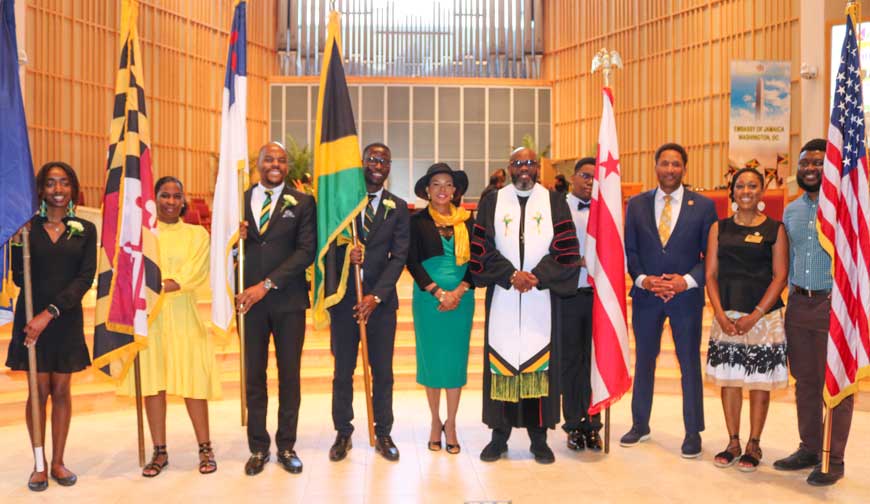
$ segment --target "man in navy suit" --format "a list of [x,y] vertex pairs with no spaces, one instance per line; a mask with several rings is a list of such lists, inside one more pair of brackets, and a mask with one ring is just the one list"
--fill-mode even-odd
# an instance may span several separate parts
[[705,303],[704,290],[704,257],[709,229],[717,219],[713,201],[684,188],[682,184],[688,155],[680,144],[667,143],[655,152],[655,169],[659,184],[657,189],[640,194],[628,202],[625,221],[625,246],[629,273],[635,282],[630,293],[633,299],[632,322],[636,343],[636,358],[632,404],[633,426],[621,439],[620,444],[627,448],[650,438],[649,422],[652,405],[656,360],[660,350],[661,336],[665,319],[669,319],[682,376],[683,415],[686,434],[681,450],[683,458],[695,458],[701,454],[701,432],[704,428],[700,348],[702,329],[702,311]]

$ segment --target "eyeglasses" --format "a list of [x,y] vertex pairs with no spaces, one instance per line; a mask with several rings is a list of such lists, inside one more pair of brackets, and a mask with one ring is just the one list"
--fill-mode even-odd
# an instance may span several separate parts
[[539,161],[532,159],[525,160],[521,160],[517,159],[510,162],[510,166],[515,168],[519,168],[524,165],[528,167],[535,167],[539,166]]
[[383,166],[389,166],[391,161],[388,159],[377,157],[371,156],[369,156],[365,158],[365,162],[367,163],[374,164],[380,164]]
[[594,175],[592,174],[587,173],[583,172],[578,172],[577,175],[578,175],[584,180],[590,180],[594,179]]
[[821,168],[824,164],[824,159],[816,159],[812,160],[808,159],[803,159],[798,162],[799,168],[806,168],[812,165],[812,166]]

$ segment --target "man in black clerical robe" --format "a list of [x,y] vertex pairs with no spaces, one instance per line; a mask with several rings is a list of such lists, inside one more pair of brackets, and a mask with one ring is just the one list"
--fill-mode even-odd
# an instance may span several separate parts
[[564,197],[537,184],[539,162],[533,149],[519,148],[512,153],[508,167],[513,183],[485,197],[480,203],[472,240],[470,268],[476,285],[486,288],[486,318],[483,390],[483,421],[492,431],[492,440],[481,453],[481,460],[489,462],[497,460],[507,451],[507,442],[513,427],[526,427],[531,441],[531,451],[538,463],[552,463],[555,459],[546,441],[546,430],[554,428],[560,419],[559,368],[559,341],[561,298],[575,294],[579,273],[579,247],[570,211]]

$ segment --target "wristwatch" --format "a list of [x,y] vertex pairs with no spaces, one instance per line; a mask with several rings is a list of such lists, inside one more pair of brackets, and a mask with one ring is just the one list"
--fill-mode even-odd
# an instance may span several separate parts
[[52,319],[57,319],[60,315],[60,310],[53,304],[51,304],[46,307],[46,311],[51,315]]
[[276,288],[276,287],[269,277],[264,280],[264,286],[267,291]]

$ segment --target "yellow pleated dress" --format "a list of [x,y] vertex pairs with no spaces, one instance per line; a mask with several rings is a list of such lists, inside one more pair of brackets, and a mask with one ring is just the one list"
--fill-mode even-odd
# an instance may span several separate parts
[[[158,222],[158,232],[162,279],[174,279],[180,286],[181,290],[165,294],[159,313],[149,327],[148,347],[139,353],[143,396],[155,395],[161,391],[186,398],[214,400],[221,397],[220,375],[215,356],[215,344],[198,314],[196,303],[196,290],[209,281],[209,256],[210,236],[202,226],[188,224],[180,221],[173,224]],[[118,389],[119,395],[134,396],[135,392],[132,366]]]

